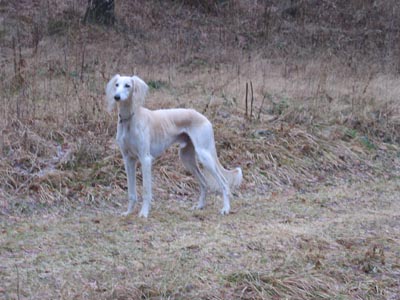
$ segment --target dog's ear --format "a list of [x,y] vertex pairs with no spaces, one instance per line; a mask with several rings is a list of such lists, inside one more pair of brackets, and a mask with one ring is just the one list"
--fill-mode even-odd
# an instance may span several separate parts
[[134,77],[131,77],[133,85],[132,101],[136,107],[139,107],[143,105],[145,100],[146,95],[148,91],[148,85],[140,78],[136,76],[132,76]]
[[115,105],[114,94],[115,88],[115,84],[118,79],[120,76],[119,74],[115,74],[112,79],[107,83],[105,91],[106,95],[107,108],[108,112],[111,112],[113,109]]

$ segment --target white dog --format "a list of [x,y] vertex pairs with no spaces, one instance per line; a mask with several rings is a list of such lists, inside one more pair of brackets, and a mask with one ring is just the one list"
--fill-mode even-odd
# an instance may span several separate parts
[[[192,109],[165,109],[152,111],[142,107],[148,90],[147,84],[137,76],[132,77],[115,75],[106,86],[106,98],[110,112],[116,103],[118,104],[119,114],[116,140],[122,153],[128,180],[129,205],[127,211],[122,215],[127,215],[131,213],[137,200],[136,185],[136,168],[137,160],[141,162],[143,179],[143,204],[139,216],[148,217],[152,195],[152,178],[151,171],[153,159],[162,154],[172,143],[180,143],[179,155],[184,165],[196,178],[200,185],[200,196],[197,208],[201,210],[205,205],[207,188],[222,191],[223,199],[223,207],[220,214],[228,214],[230,209],[230,187],[240,186],[242,178],[242,172],[240,167],[233,170],[225,170],[218,161],[216,150],[212,125],[206,117]],[[203,167],[203,172],[199,167],[196,157]]]

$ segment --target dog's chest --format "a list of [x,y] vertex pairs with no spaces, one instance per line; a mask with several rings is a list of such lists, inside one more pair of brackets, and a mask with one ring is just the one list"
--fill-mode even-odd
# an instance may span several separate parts
[[116,140],[121,150],[124,155],[134,156],[138,156],[139,150],[139,146],[137,142],[138,140],[133,130],[129,130],[127,126],[119,126],[117,131],[117,135]]

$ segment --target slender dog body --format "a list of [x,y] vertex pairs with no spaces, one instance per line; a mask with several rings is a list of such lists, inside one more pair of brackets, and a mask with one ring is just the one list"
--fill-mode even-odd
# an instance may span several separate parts
[[[200,185],[200,196],[197,208],[202,209],[205,205],[205,200],[208,189],[221,191],[223,198],[223,207],[220,214],[228,214],[230,209],[230,188],[240,185],[242,178],[242,172],[240,168],[229,170],[224,169],[219,162],[217,156],[212,125],[206,117],[192,109],[176,109],[148,110],[142,106],[144,102],[148,87],[144,81],[137,77],[115,75],[106,86],[106,96],[110,112],[114,105],[118,102],[119,116],[116,139],[122,153],[128,180],[128,190],[129,200],[128,209],[123,215],[127,215],[131,213],[137,200],[136,185],[136,169],[137,161],[141,161],[143,180],[143,203],[139,216],[148,217],[152,195],[151,185],[152,181],[151,168],[153,159],[159,156],[170,146],[175,143],[179,143],[180,147],[179,154],[185,168],[195,176]],[[203,165],[203,170],[199,169],[198,161]]]

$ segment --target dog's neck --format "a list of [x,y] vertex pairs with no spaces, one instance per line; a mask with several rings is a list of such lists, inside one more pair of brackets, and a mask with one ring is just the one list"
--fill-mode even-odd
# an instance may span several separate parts
[[134,116],[134,112],[132,112],[129,116],[125,117],[122,116],[120,112],[119,115],[119,123],[121,124],[127,122],[129,122],[132,118]]
[[135,111],[131,104],[130,100],[129,102],[124,103],[120,103],[119,107],[119,114],[118,112],[119,122],[120,124],[127,123],[131,121],[135,114]]

